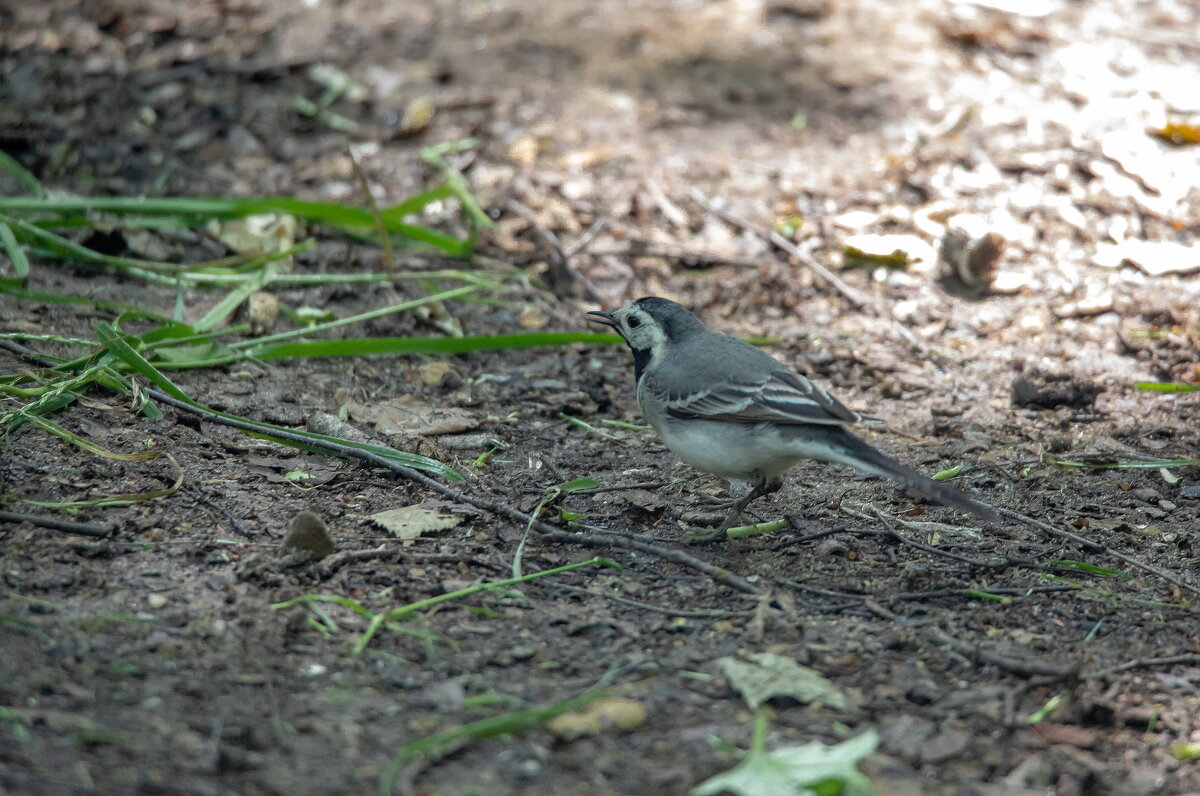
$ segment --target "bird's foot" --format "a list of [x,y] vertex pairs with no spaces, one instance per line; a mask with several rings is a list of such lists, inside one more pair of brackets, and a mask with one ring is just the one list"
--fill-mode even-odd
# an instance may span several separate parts
[[[688,544],[707,544],[725,540],[727,536],[727,532],[742,515],[747,501],[741,499],[734,502],[731,510],[719,523],[715,529],[700,528],[686,524],[682,526],[684,531],[683,538]],[[691,515],[689,519],[702,521],[707,520],[716,520],[719,515],[713,515],[703,516]]]
[[725,528],[703,528],[694,526],[682,525],[682,541],[691,545],[699,545],[710,544],[723,541],[727,538]]

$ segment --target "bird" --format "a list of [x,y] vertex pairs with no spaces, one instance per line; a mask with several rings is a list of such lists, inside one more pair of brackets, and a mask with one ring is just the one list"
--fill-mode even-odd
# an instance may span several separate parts
[[994,522],[1000,519],[993,508],[888,457],[849,431],[849,425],[881,422],[849,409],[822,387],[744,340],[710,330],[685,307],[668,299],[652,296],[635,299],[614,311],[587,311],[587,319],[612,327],[632,351],[637,401],[646,419],[667,448],[687,464],[729,480],[747,482],[752,488],[743,497],[725,502],[731,511],[711,538],[721,538],[752,501],[781,489],[784,474],[803,459],[847,465],[866,473],[891,479],[915,490],[921,496]]

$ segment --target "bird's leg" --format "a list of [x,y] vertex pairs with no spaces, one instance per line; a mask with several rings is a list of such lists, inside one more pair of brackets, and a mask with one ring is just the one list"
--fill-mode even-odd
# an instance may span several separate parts
[[689,535],[687,540],[697,543],[702,543],[718,541],[725,538],[727,530],[732,527],[749,504],[758,498],[777,491],[781,488],[782,483],[781,479],[770,481],[764,478],[760,478],[746,495],[727,504],[731,506],[731,511],[725,519],[713,532]]
[[767,492],[765,483],[760,481],[754,485],[753,489],[744,496],[733,503],[729,514],[717,529],[716,533],[722,535],[738,520],[742,513],[749,504],[758,498],[768,493]]

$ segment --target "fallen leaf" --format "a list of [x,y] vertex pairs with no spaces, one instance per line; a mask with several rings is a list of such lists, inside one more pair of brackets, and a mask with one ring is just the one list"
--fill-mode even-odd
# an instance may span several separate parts
[[848,236],[843,242],[844,267],[875,267],[904,268],[915,261],[930,264],[937,261],[938,255],[934,247],[915,235],[891,234],[859,234]]
[[1150,132],[1154,135],[1176,146],[1180,146],[1200,144],[1200,125],[1175,122],[1168,122],[1160,128],[1154,128]]
[[455,527],[462,522],[462,518],[454,515],[444,514],[415,506],[389,510],[370,515],[368,518],[402,540],[416,539],[424,533],[445,530]]
[[691,791],[692,796],[707,796],[727,792],[740,796],[810,796],[814,794],[840,793],[844,796],[870,796],[871,781],[857,769],[857,763],[877,748],[878,736],[873,729],[833,747],[817,741],[801,746],[785,747],[766,753],[756,732],[756,742],[739,765],[702,783]]
[[522,135],[513,140],[509,145],[507,153],[509,158],[518,165],[525,166],[533,165],[539,154],[541,146],[537,137],[533,135]]
[[208,222],[207,231],[236,253],[251,256],[257,256],[283,251],[294,246],[299,226],[296,218],[288,214],[264,213],[233,219],[221,220],[213,219]]
[[481,423],[481,419],[469,411],[457,408],[429,406],[410,396],[388,400],[369,406],[350,401],[345,403],[351,418],[357,422],[371,422],[379,432],[386,435],[396,434],[428,436],[461,432],[476,429]]
[[839,709],[846,706],[845,697],[835,685],[818,672],[800,665],[789,658],[771,653],[760,653],[749,656],[749,661],[725,656],[717,661],[735,689],[740,692],[752,709],[775,697],[789,697],[801,703],[808,703],[820,700],[831,707]]

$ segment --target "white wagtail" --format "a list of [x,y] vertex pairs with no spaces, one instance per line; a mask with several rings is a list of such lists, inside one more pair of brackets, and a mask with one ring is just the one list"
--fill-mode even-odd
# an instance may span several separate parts
[[846,429],[846,425],[872,420],[845,407],[827,391],[741,339],[711,331],[683,306],[661,297],[643,297],[612,312],[590,312],[586,315],[617,330],[633,352],[638,403],[651,426],[670,450],[688,464],[727,479],[748,482],[754,488],[740,500],[729,502],[733,509],[716,534],[723,534],[752,500],[780,489],[784,473],[804,458],[849,465],[870,474],[887,477],[911,487],[922,496],[992,521],[999,519],[993,509],[887,457]]

